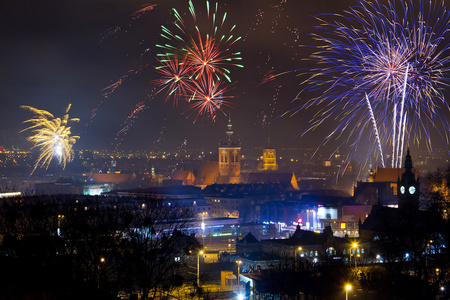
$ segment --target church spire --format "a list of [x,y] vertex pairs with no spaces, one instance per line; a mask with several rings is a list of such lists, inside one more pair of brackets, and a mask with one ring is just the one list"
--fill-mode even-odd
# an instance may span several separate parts
[[411,172],[412,168],[413,168],[412,161],[410,154],[409,148],[408,146],[407,153],[405,158],[405,162],[404,167],[407,172]]
[[233,134],[231,119],[231,112],[229,115],[229,121],[227,125],[227,131],[226,131],[228,138],[228,143],[231,143],[231,138]]

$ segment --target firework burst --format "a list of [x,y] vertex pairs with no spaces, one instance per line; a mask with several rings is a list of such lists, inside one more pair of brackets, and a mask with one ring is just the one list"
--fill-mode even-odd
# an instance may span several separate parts
[[218,2],[212,8],[207,0],[206,5],[206,10],[209,26],[201,26],[201,28],[209,28],[209,31],[200,31],[197,14],[192,1],[189,1],[189,9],[194,25],[190,28],[177,10],[173,9],[175,20],[176,34],[166,27],[162,26],[162,37],[169,41],[169,43],[157,46],[165,52],[158,55],[161,64],[156,70],[163,76],[156,82],[161,87],[160,91],[166,89],[166,101],[173,95],[175,106],[181,98],[192,103],[188,109],[197,109],[197,117],[202,114],[210,114],[211,120],[215,119],[216,112],[221,110],[223,104],[224,92],[229,89],[224,86],[224,81],[231,82],[229,66],[244,67],[236,62],[241,60],[240,52],[231,52],[229,47],[241,39],[233,35],[234,26],[226,30],[224,25],[228,14],[218,15]]
[[30,111],[34,116],[30,119],[23,122],[24,123],[32,125],[22,131],[29,131],[32,135],[26,138],[27,140],[33,143],[32,149],[39,149],[41,152],[37,160],[31,173],[32,175],[38,167],[47,169],[55,156],[58,162],[64,169],[68,162],[72,161],[74,157],[74,153],[72,147],[79,138],[79,136],[71,136],[71,129],[68,125],[73,122],[79,122],[78,118],[69,119],[68,112],[71,106],[69,103],[62,118],[55,118],[50,112],[27,106],[21,106],[21,108]]
[[[336,125],[323,140],[323,144],[334,138],[339,139],[343,138],[350,146],[349,158],[362,149],[366,154],[366,162],[373,153],[381,163],[382,148],[385,153],[392,153],[391,161],[392,167],[399,167],[405,144],[416,143],[425,138],[428,149],[432,150],[431,130],[437,130],[447,142],[449,126],[444,114],[449,108],[443,93],[448,84],[447,76],[450,70],[450,60],[448,52],[449,43],[450,15],[444,5],[444,1],[421,1],[415,6],[412,0],[390,0],[385,4],[360,0],[358,6],[352,8],[340,15],[334,16],[334,21],[326,21],[326,17],[318,18],[322,24],[319,28],[326,33],[313,36],[322,44],[310,58],[321,66],[311,71],[309,79],[304,82],[306,92],[323,93],[295,109],[294,112],[314,106],[320,107],[306,132],[313,130],[330,120],[338,121]],[[370,123],[379,125],[377,132]],[[367,143],[367,131],[371,142]]]
[[188,108],[189,110],[193,110],[197,112],[197,114],[194,123],[200,115],[204,115],[210,116],[212,121],[215,119],[217,111],[222,111],[223,106],[229,106],[229,103],[225,99],[233,97],[223,95],[226,93],[227,87],[222,87],[224,81],[215,81],[210,77],[201,77],[200,79],[194,82],[195,86],[195,90],[189,100],[191,103]]
[[179,62],[177,57],[175,57],[171,59],[166,59],[160,62],[160,66],[156,67],[156,71],[162,76],[159,79],[155,80],[156,85],[161,86],[160,90],[156,93],[166,90],[165,100],[167,101],[173,95],[174,106],[178,106],[178,101],[185,98],[193,88],[191,79],[192,71],[190,67],[185,58],[180,62]]

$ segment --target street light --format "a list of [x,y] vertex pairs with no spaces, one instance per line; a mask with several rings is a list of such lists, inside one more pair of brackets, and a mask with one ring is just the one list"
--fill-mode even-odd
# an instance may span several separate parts
[[202,256],[203,252],[204,251],[199,251],[198,255],[197,256],[197,286],[200,287],[199,274],[200,276],[199,271],[199,258],[201,254]]
[[100,279],[101,267],[101,263],[102,265],[105,261],[105,259],[106,258],[102,257],[100,259],[100,264],[98,264],[98,289],[100,289]]
[[[355,263],[355,268],[356,266],[356,252],[358,245],[357,243],[354,243],[352,244],[353,250],[355,253],[353,254]],[[352,249],[350,249],[350,262],[351,264]]]
[[238,260],[236,261],[237,265],[237,280],[238,290],[239,292],[240,276],[240,264],[243,262],[240,260]]
[[294,252],[295,262],[295,271],[297,271],[297,251],[302,251],[302,247],[297,247],[299,248],[296,248]]
[[346,300],[348,300],[348,291],[352,289],[352,286],[349,284],[348,283],[345,287],[346,291]]

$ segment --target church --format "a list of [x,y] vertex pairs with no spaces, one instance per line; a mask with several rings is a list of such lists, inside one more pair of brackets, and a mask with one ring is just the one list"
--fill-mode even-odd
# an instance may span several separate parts
[[241,144],[240,140],[233,140],[233,132],[231,118],[229,118],[226,131],[227,139],[225,142],[219,141],[218,152],[219,152],[218,161],[204,161],[195,178],[194,185],[204,188],[209,185],[216,184],[236,184],[243,183],[243,180],[241,176]]
[[367,181],[358,181],[354,189],[354,199],[357,204],[372,205],[381,204],[387,206],[396,206],[405,199],[405,197],[410,195],[417,196],[419,193],[420,183],[419,176],[420,174],[418,168],[413,168],[410,153],[408,148],[405,160],[405,168],[377,168],[371,171]]
[[419,223],[418,220],[422,218],[425,212],[419,211],[419,201],[420,181],[413,170],[413,164],[409,149],[405,157],[404,170],[400,177],[397,178],[396,191],[398,202],[398,208],[384,206],[381,202],[373,206],[371,212],[364,222],[360,227],[360,237],[367,242],[377,240],[382,236],[386,236],[396,232],[401,232],[411,230]]
[[194,185],[203,188],[214,184],[218,185],[237,184],[280,184],[288,189],[299,190],[298,184],[294,173],[282,173],[278,172],[278,167],[275,148],[269,145],[263,149],[263,156],[258,169],[259,172],[244,173],[245,177],[241,173],[241,141],[233,138],[233,127],[231,122],[231,118],[229,118],[226,132],[227,138],[225,142],[219,141],[218,150],[218,161],[205,161],[199,169],[195,178]]

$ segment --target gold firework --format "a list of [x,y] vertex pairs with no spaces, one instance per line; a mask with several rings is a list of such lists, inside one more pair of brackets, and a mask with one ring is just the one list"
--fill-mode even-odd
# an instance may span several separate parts
[[67,126],[72,122],[79,122],[78,118],[69,119],[68,112],[72,104],[69,104],[66,109],[63,118],[55,118],[52,114],[47,111],[38,109],[28,106],[21,106],[21,108],[31,111],[34,114],[33,118],[22,122],[31,124],[31,126],[21,131],[23,132],[28,130],[33,134],[26,139],[34,144],[32,149],[39,148],[41,152],[35,164],[31,174],[39,167],[47,169],[54,157],[58,159],[58,164],[62,165],[63,169],[65,168],[67,162],[73,161],[74,153],[72,147],[80,136],[71,136],[71,127]]

